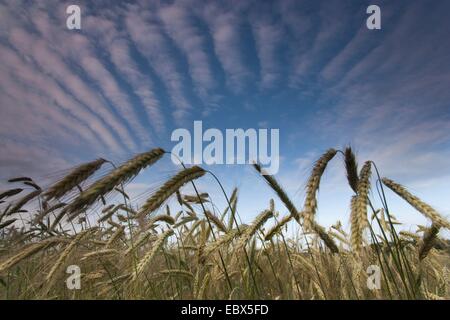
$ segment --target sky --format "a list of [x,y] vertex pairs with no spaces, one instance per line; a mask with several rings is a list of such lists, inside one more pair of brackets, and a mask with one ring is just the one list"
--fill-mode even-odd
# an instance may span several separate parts
[[[174,129],[182,128],[192,129],[194,120],[202,120],[204,128],[280,129],[280,170],[276,175],[298,207],[302,207],[305,185],[314,161],[329,148],[343,149],[350,144],[356,152],[360,164],[367,160],[374,160],[381,174],[401,183],[433,206],[446,217],[450,216],[449,188],[450,184],[450,40],[449,0],[422,1],[302,1],[196,1],[9,1],[0,0],[0,187],[5,190],[7,178],[25,175],[33,177],[38,183],[83,162],[102,157],[119,163],[137,154],[159,146],[169,151],[176,144],[169,139]],[[243,220],[249,221],[268,205],[268,199],[275,196],[251,167],[242,165],[215,165],[207,168],[216,173],[228,193],[235,187],[239,187],[239,210]],[[319,194],[318,221],[327,227],[338,220],[348,225],[351,191],[346,182],[342,157],[337,155],[325,172]],[[168,158],[142,173],[126,188],[140,200],[179,169]],[[430,222],[387,191],[391,210],[407,229]],[[81,30],[68,30],[66,26],[66,6],[77,3],[81,9]],[[218,186],[210,176],[197,181],[203,191],[208,191],[223,210],[223,199]],[[381,8],[381,30],[368,30],[366,8],[373,3]],[[287,211],[277,202],[277,208],[283,215]]]

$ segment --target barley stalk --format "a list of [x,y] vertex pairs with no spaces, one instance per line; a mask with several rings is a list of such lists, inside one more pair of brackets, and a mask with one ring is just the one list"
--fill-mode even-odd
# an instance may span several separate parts
[[440,226],[435,224],[431,224],[433,225],[424,233],[423,238],[420,244],[419,251],[418,249],[419,255],[419,259],[421,260],[425,259],[428,254],[433,247],[437,239],[437,236],[439,232],[440,228]]
[[136,271],[133,275],[132,277],[132,281],[136,281],[139,276],[144,270],[145,268],[154,258],[159,249],[163,246],[166,239],[174,233],[174,231],[170,229],[169,229],[159,236],[153,247],[139,262],[137,266]]
[[60,198],[84,181],[94,174],[107,160],[101,158],[90,162],[86,163],[79,166],[72,170],[71,172],[58,182],[51,186],[44,194],[47,201]]
[[42,190],[36,190],[28,194],[22,198],[9,210],[8,211],[6,215],[8,216],[18,212],[23,206],[41,194]]
[[119,252],[115,249],[107,248],[105,249],[103,249],[95,251],[90,252],[85,254],[81,259],[81,262],[90,258],[104,256],[113,254],[117,254]]
[[16,189],[11,189],[1,193],[0,196],[0,200],[4,198],[7,198],[15,195],[23,191],[23,189],[21,188],[14,188]]
[[79,233],[69,244],[64,250],[58,259],[49,272],[46,277],[46,281],[49,282],[58,269],[64,262],[71,253],[75,247],[82,239],[93,231],[95,231],[93,229],[89,229]]
[[321,239],[325,244],[331,251],[333,253],[338,253],[339,251],[337,246],[333,239],[329,236],[323,227],[319,225],[315,222],[313,222],[312,229],[315,233],[316,232]]
[[292,220],[292,215],[288,215],[284,217],[277,223],[266,233],[265,238],[266,241],[270,240],[277,234],[279,234],[282,229],[288,222]]
[[123,204],[119,204],[108,211],[106,211],[106,213],[98,219],[98,223],[100,223],[106,221],[114,215],[118,210],[122,209],[122,210],[126,208],[127,207]]
[[141,170],[157,162],[164,154],[164,150],[159,147],[148,152],[139,154],[112,171],[111,173],[92,184],[89,188],[84,191],[67,207],[66,212],[71,216],[68,218],[72,219],[80,212],[111,191],[117,186],[127,182],[137,175]]
[[162,221],[171,225],[175,224],[175,220],[173,217],[166,214],[162,214],[164,215],[158,215],[154,217],[149,221],[148,225],[150,226],[159,221]]
[[207,245],[202,254],[203,258],[207,257],[214,252],[219,249],[223,246],[228,244],[232,241],[239,235],[239,231],[245,231],[246,227],[240,226],[240,227],[238,231],[237,227],[236,229],[231,230],[227,233],[220,237],[215,241]]
[[[300,214],[286,193],[281,186],[273,176],[269,175],[263,175],[262,176],[266,181],[269,185],[275,192],[286,207],[290,213],[293,218],[300,224],[300,218],[304,216],[303,212]],[[330,245],[329,249],[334,252],[336,251],[337,247],[332,239],[324,232],[320,228],[316,227],[315,230],[320,231],[319,236],[324,238],[322,239],[326,245]],[[254,168],[260,173],[262,174],[262,169],[258,164],[254,164]],[[310,227],[315,227],[315,223],[316,222],[312,221],[312,226]],[[331,150],[335,149],[330,149],[330,157],[332,153]]]
[[350,146],[345,149],[344,155],[345,157],[345,164],[347,176],[348,183],[355,193],[357,193],[358,184],[359,180],[358,171],[358,166],[355,155],[354,154]]
[[58,244],[61,240],[60,238],[52,238],[33,244],[22,250],[22,251],[0,264],[0,273],[9,269],[17,264],[23,260],[30,257],[35,254],[43,250],[52,245]]
[[215,215],[208,210],[205,211],[205,216],[221,231],[225,233],[227,232],[227,229],[221,220]]
[[172,276],[182,276],[190,278],[194,278],[194,275],[190,272],[186,270],[178,269],[166,269],[168,270],[163,270],[159,272],[162,274]]
[[370,189],[371,164],[372,162],[367,161],[362,168],[360,174],[360,179],[358,185],[357,191],[357,196],[355,206],[356,214],[359,216],[358,221],[360,225],[361,232],[369,225],[368,220],[367,205],[368,207],[368,196]]
[[209,275],[211,274],[206,274],[206,275],[203,280],[203,282],[201,286],[196,294],[196,298],[198,299],[202,299],[204,298],[204,294],[208,285],[209,285],[211,276]]
[[249,227],[245,229],[240,238],[240,242],[239,246],[244,246],[248,241],[262,226],[269,218],[273,216],[273,212],[270,210],[264,210],[264,211],[260,213]]
[[357,196],[353,196],[351,202],[351,243],[352,249],[356,252],[360,252],[362,247],[362,225],[360,222],[360,217],[357,211],[357,207],[356,204],[357,200]]
[[292,202],[284,190],[274,177],[271,175],[263,174],[261,167],[257,164],[253,164],[254,168],[259,172],[268,184],[275,192],[280,199],[286,207],[292,216],[293,217],[298,220],[299,218],[299,214],[297,210]]
[[154,211],[158,208],[173,194],[178,190],[185,184],[204,175],[207,172],[201,168],[197,166],[193,166],[193,167],[185,169],[181,171],[169,180],[154,194],[150,197],[142,207],[138,213],[138,216],[142,216],[150,213]]
[[17,219],[12,219],[8,220],[4,221],[6,222],[0,223],[0,230],[5,228],[10,225],[14,223]]
[[139,237],[139,238],[133,245],[133,246],[127,249],[125,253],[125,255],[129,255],[132,252],[137,250],[146,243],[148,239],[152,236],[153,236],[151,232],[147,232],[143,234]]
[[424,202],[417,197],[412,194],[404,187],[387,178],[383,178],[382,181],[385,185],[402,198],[418,211],[428,218],[434,223],[438,226],[448,229],[450,229],[450,223],[445,219],[435,210],[429,205]]
[[107,248],[111,246],[118,238],[124,234],[125,228],[124,226],[120,226],[116,231],[110,238],[107,242],[106,245]]
[[334,157],[338,150],[330,149],[320,157],[316,162],[314,166],[311,174],[308,180],[306,188],[306,196],[303,209],[304,226],[305,230],[312,230],[313,223],[317,208],[317,203],[316,194],[319,188],[321,178],[329,161]]

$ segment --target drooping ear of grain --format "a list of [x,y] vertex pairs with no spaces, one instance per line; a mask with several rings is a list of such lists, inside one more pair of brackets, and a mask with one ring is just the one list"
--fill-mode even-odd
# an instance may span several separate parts
[[288,215],[284,217],[279,221],[267,232],[265,236],[265,240],[268,241],[272,239],[275,235],[279,234],[282,229],[288,222],[292,220],[292,215]]
[[0,230],[1,230],[14,223],[16,223],[14,222],[18,219],[12,219],[8,220],[4,221],[6,222],[0,223]]
[[33,182],[33,179],[29,177],[22,176],[22,177],[13,178],[8,180],[9,183],[22,182]]
[[86,236],[96,230],[98,229],[96,228],[94,229],[89,229],[81,232],[77,235],[75,237],[70,244],[66,247],[57,260],[46,277],[46,281],[49,282],[60,266],[61,266],[71,253],[77,244]]
[[98,223],[100,223],[106,221],[110,218],[119,210],[123,210],[126,208],[125,204],[120,204],[115,206],[114,206],[110,209],[102,216],[98,219]]
[[416,233],[411,232],[403,230],[399,232],[399,235],[406,239],[409,239],[416,243],[419,242],[421,237]]
[[115,249],[107,248],[106,249],[102,249],[94,251],[89,252],[83,255],[83,257],[81,258],[81,262],[82,261],[89,259],[108,256],[112,255],[117,254],[120,252]]
[[170,229],[161,234],[151,250],[140,260],[136,268],[136,270],[132,277],[132,281],[135,281],[144,270],[147,265],[152,261],[159,249],[163,246],[166,239],[174,233],[174,231]]
[[52,245],[54,245],[61,241],[59,238],[52,238],[36,243],[34,243],[21,251],[17,254],[8,259],[1,264],[0,265],[0,273],[9,269],[23,260],[30,257],[35,254],[44,249]]
[[102,197],[111,191],[117,186],[127,182],[138,174],[143,169],[155,163],[163,156],[165,151],[159,147],[148,152],[139,154],[112,171],[110,174],[92,184],[89,188],[84,191],[66,208],[66,212],[70,215],[68,219],[72,219],[77,216],[77,213],[85,209],[101,197]]
[[337,253],[340,251],[339,250],[335,242],[328,234],[325,229],[314,221],[313,220],[312,230],[316,233],[317,233],[319,237],[330,250],[333,253]]
[[42,190],[36,190],[28,194],[19,200],[14,206],[9,209],[6,215],[11,215],[20,211],[21,208],[32,200],[37,197],[41,194]]
[[203,194],[199,194],[199,196],[195,195],[185,195],[184,197],[184,201],[196,204],[205,203],[209,202],[209,200],[207,199],[209,195],[206,193],[201,193]]
[[351,148],[352,147],[347,147],[344,152],[345,158],[345,163],[347,179],[350,186],[353,190],[356,194],[357,192],[357,188],[359,180],[358,171],[358,165],[356,159],[356,157]]
[[202,167],[195,166],[185,169],[181,171],[161,186],[159,190],[154,193],[146,202],[141,208],[138,213],[138,216],[142,216],[151,213],[157,209],[173,194],[178,190],[185,184],[204,175],[207,172],[201,168]]
[[423,238],[421,241],[419,249],[419,259],[421,260],[425,259],[428,254],[433,247],[437,239],[437,236],[439,232],[440,228],[440,226],[439,226],[434,223],[433,223],[431,227],[425,231]]
[[221,231],[226,233],[227,231],[227,229],[221,220],[215,215],[208,210],[205,211],[205,216]]
[[1,193],[0,196],[0,200],[4,198],[10,197],[15,195],[23,191],[23,189],[21,188],[14,188],[16,189],[11,189]]
[[258,215],[252,223],[242,234],[239,240],[240,244],[240,246],[244,246],[253,235],[255,235],[262,226],[269,218],[273,216],[273,212],[270,210],[264,210],[263,212]]
[[140,235],[140,236],[133,245],[128,248],[125,252],[125,255],[128,255],[133,252],[136,251],[142,246],[149,241],[154,241],[151,238],[154,236],[152,232],[144,232],[144,233]]
[[404,187],[387,178],[383,178],[382,181],[384,185],[385,185],[402,198],[418,211],[420,212],[438,226],[448,229],[450,229],[450,223],[445,219],[435,210],[429,205],[424,202],[416,196],[412,194]]
[[298,220],[299,218],[299,214],[296,208],[284,190],[274,177],[271,175],[263,175],[262,172],[261,166],[257,164],[253,164],[254,168],[259,172],[268,184],[275,192],[280,199],[294,218]]
[[51,225],[50,226],[49,230],[52,231],[55,229],[63,218],[65,214],[65,211],[63,210],[61,210],[56,216]]
[[[300,218],[305,216],[303,212],[300,214],[297,209],[281,186],[273,176],[269,175],[261,175],[266,181],[269,185],[275,192],[286,207],[289,211],[291,216],[300,224]],[[327,246],[329,245],[330,250],[334,253],[337,249],[337,247],[333,240],[329,237],[325,231],[315,226],[317,224],[312,221],[312,227],[316,229],[315,231]],[[335,155],[337,151],[331,148],[327,153],[330,160]],[[258,164],[254,164],[255,169],[261,174],[261,168]],[[283,224],[288,222],[290,219],[286,218],[283,222]],[[283,225],[279,226],[280,230]],[[274,232],[277,230],[270,230]],[[328,163],[329,159],[325,164]],[[326,168],[324,166],[323,170]]]
[[247,226],[239,226],[239,229],[237,228],[230,230],[225,234],[220,237],[215,241],[207,245],[201,254],[203,259],[207,257],[214,252],[224,246],[232,242],[240,233],[240,232],[244,232],[246,230]]
[[343,236],[341,233],[337,233],[332,230],[331,229],[328,233],[329,236],[339,241],[343,244],[347,245],[351,245],[352,244],[348,241],[347,237]]
[[96,160],[83,164],[75,168],[67,175],[62,179],[50,187],[44,194],[47,201],[60,198],[84,181],[94,174],[107,160],[101,158]]
[[154,217],[148,222],[148,225],[149,227],[156,223],[156,222],[161,221],[162,221],[171,225],[175,224],[175,220],[173,217],[166,214],[162,214]]
[[178,276],[187,277],[193,279],[194,279],[195,276],[190,272],[188,270],[176,269],[168,269],[160,271],[160,274],[171,276]]
[[124,226],[120,226],[108,240],[105,247],[109,248],[110,246],[124,234],[125,228]]
[[329,161],[337,154],[337,150],[333,149],[330,149],[320,157],[316,162],[314,166],[311,174],[308,180],[306,188],[306,196],[303,209],[304,226],[306,230],[311,230],[312,228],[315,215],[317,208],[317,203],[316,194],[319,188],[321,178]]
[[44,210],[34,217],[33,222],[34,223],[36,224],[40,222],[50,213],[67,205],[65,204],[67,203],[59,203],[55,205]]
[[361,233],[368,225],[367,209],[368,203],[368,197],[370,189],[371,166],[371,162],[367,161],[362,168],[360,173],[360,177],[357,190],[357,196],[355,204],[355,211],[358,216],[358,220],[360,231]]

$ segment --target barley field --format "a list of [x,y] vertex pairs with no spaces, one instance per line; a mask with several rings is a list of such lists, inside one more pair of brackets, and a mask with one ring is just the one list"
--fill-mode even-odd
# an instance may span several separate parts
[[[275,208],[274,200],[266,198],[267,208],[248,224],[240,223],[238,189],[222,191],[228,205],[216,211],[206,189],[200,191],[195,182],[212,173],[198,166],[180,166],[180,171],[158,187],[147,199],[138,205],[126,192],[126,185],[143,170],[149,170],[158,161],[166,161],[167,152],[158,148],[137,155],[95,180],[94,174],[109,162],[103,158],[77,166],[46,189],[28,177],[17,177],[7,181],[11,188],[0,193],[0,299],[339,299],[448,299],[449,242],[438,236],[439,230],[450,229],[450,223],[430,206],[396,182],[379,176],[375,163],[367,161],[359,168],[351,147],[342,150],[329,149],[315,163],[307,182],[305,202],[298,205],[292,201],[274,176],[266,175],[257,163],[254,168],[262,180],[284,206]],[[341,218],[351,222],[351,232],[345,232],[339,220],[327,230],[316,222],[317,196],[322,176],[329,161],[344,161],[348,185],[355,193],[349,202],[348,215]],[[422,214],[429,220],[429,226],[419,226],[416,233],[397,230],[401,223],[390,212],[385,196],[387,192],[396,194],[411,205],[411,214]],[[373,288],[368,283],[370,265],[376,267],[380,273],[379,286]],[[80,271],[78,279],[79,288],[70,288],[71,268]],[[298,230],[295,237],[288,235],[287,230],[292,225]],[[379,208],[374,206],[373,196],[378,196],[383,204]],[[191,195],[185,192],[187,184],[195,191]],[[112,195],[121,201],[111,202]]]

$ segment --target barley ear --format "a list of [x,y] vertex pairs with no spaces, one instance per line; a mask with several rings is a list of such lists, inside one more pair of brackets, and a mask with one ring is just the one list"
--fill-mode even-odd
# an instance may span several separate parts
[[311,230],[313,226],[314,219],[317,208],[317,203],[316,194],[319,188],[321,178],[329,161],[337,154],[337,150],[333,149],[330,149],[322,155],[316,162],[314,166],[311,174],[308,180],[306,188],[306,196],[303,209],[304,226],[305,230]]
[[95,182],[87,189],[81,192],[80,194],[65,210],[69,215],[69,219],[71,220],[76,217],[78,213],[84,210],[98,200],[103,199],[105,195],[114,190],[115,187],[127,182],[134,177],[143,169],[154,164],[163,156],[165,151],[159,147],[148,152],[142,153],[137,155],[112,171],[111,173]]
[[351,215],[350,219],[351,221],[351,243],[352,249],[356,252],[360,252],[362,247],[362,225],[360,222],[360,217],[357,212],[356,207],[357,196],[353,196],[351,202]]
[[358,184],[359,180],[358,171],[358,165],[357,163],[355,154],[353,152],[351,147],[347,147],[345,150],[344,154],[345,158],[345,164],[348,183],[355,193],[357,192]]
[[159,190],[154,193],[146,202],[142,207],[138,213],[138,217],[151,213],[157,209],[173,194],[177,191],[185,184],[204,175],[207,172],[198,166],[193,166],[193,167],[185,169],[181,171],[161,186]]
[[360,174],[360,179],[358,185],[357,192],[357,196],[355,206],[356,213],[359,217],[358,216],[358,221],[360,228],[361,233],[369,224],[367,215],[368,197],[370,189],[371,166],[371,162],[367,161],[362,168]]
[[419,259],[421,260],[425,259],[428,254],[433,247],[437,239],[437,235],[438,235],[440,228],[441,227],[433,223],[431,227],[427,230],[425,232],[421,241],[419,249]]
[[44,194],[46,201],[54,199],[60,198],[84,181],[94,174],[107,160],[101,158],[94,161],[83,164],[79,166],[74,169],[67,175],[62,179],[50,187]]
[[391,190],[402,198],[418,211],[431,220],[436,225],[450,230],[450,223],[444,218],[435,210],[429,205],[424,202],[416,196],[412,194],[404,187],[387,178],[382,179],[383,184],[387,186]]
[[154,258],[159,249],[163,246],[166,239],[174,233],[174,231],[170,229],[169,229],[159,236],[158,240],[155,243],[153,247],[139,262],[136,268],[136,272],[133,274],[132,279],[133,282],[136,281],[145,268]]

